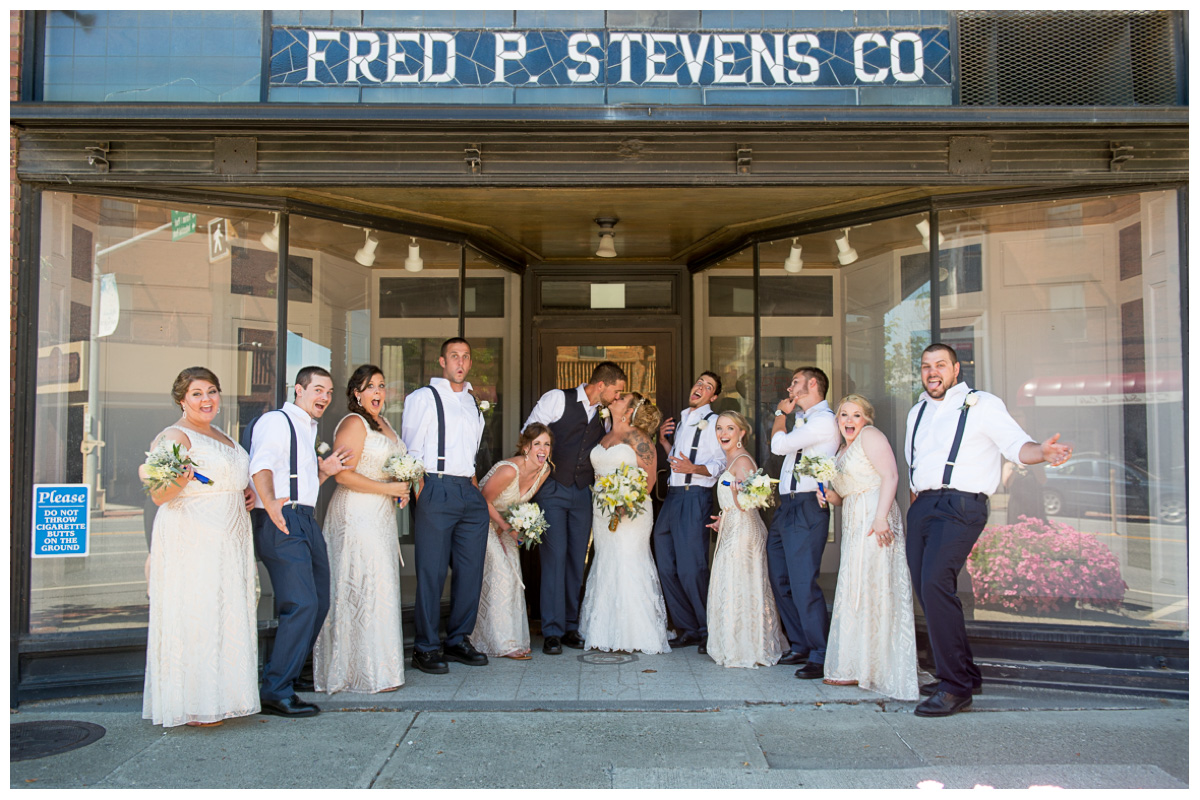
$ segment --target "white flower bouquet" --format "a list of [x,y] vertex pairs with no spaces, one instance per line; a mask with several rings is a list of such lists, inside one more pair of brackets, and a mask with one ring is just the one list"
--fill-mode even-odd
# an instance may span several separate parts
[[144,489],[149,493],[162,490],[177,480],[189,466],[193,467],[193,476],[203,484],[215,485],[212,480],[195,471],[196,464],[189,456],[187,448],[177,442],[163,439],[156,447],[146,453],[147,458],[145,462],[147,476]]
[[395,481],[413,483],[419,480],[424,476],[426,471],[423,462],[411,454],[393,454],[384,462],[383,472]]
[[798,481],[801,476],[813,477],[817,482],[820,489],[824,493],[825,484],[830,483],[837,473],[836,463],[832,457],[821,455],[804,455],[796,464],[794,468],[794,475]]
[[615,472],[598,477],[592,489],[594,503],[597,508],[609,514],[609,531],[616,531],[622,514],[629,519],[637,517],[643,510],[643,506],[649,498],[647,472],[639,467],[623,464]]
[[739,488],[737,497],[738,505],[744,510],[769,508],[773,503],[774,497],[774,490],[773,485],[780,482],[776,479],[771,478],[760,468],[747,476],[745,480],[738,483]]
[[529,502],[510,507],[504,515],[505,519],[519,535],[520,542],[526,549],[530,549],[535,545],[541,544],[543,536],[548,529],[548,523],[542,510],[538,504],[533,502]]

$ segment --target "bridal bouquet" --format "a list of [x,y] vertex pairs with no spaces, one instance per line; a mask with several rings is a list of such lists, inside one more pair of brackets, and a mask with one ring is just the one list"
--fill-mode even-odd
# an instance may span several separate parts
[[418,481],[425,473],[424,464],[414,456],[408,453],[391,455],[384,463],[383,472],[395,481],[412,483]]
[[796,464],[794,468],[794,475],[798,481],[801,476],[813,477],[817,482],[822,492],[825,484],[830,483],[837,473],[837,468],[834,459],[828,456],[816,455],[804,455]]
[[738,504],[743,510],[764,509],[772,506],[774,495],[773,484],[778,484],[778,480],[769,477],[761,467],[754,472],[747,476],[744,481],[739,482]]
[[609,518],[609,530],[616,532],[622,512],[631,520],[640,514],[649,497],[647,475],[646,471],[638,467],[623,463],[615,472],[599,477],[593,487],[593,501],[599,510],[608,512]]
[[539,505],[533,502],[527,502],[508,509],[504,516],[505,520],[519,533],[519,538],[526,549],[530,549],[535,545],[540,544],[544,535],[548,528],[548,523]]
[[197,465],[190,457],[187,449],[182,444],[164,439],[155,448],[147,452],[145,464],[147,475],[144,488],[149,493],[162,490],[177,480],[189,466],[193,467],[193,477],[204,484],[214,485],[213,481],[194,470]]

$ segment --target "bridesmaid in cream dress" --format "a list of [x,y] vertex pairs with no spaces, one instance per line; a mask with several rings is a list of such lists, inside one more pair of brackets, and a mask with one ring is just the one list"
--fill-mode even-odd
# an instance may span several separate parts
[[737,502],[738,485],[756,471],[756,464],[745,449],[744,440],[750,429],[747,419],[735,412],[725,412],[717,419],[715,428],[718,441],[726,455],[727,469],[718,479],[716,494],[722,511],[713,524],[719,535],[712,566],[707,603],[708,627],[707,653],[716,663],[728,667],[754,668],[774,665],[789,646],[783,632],[768,574],[766,548],[767,529],[757,509],[742,509]]
[[521,433],[513,459],[498,461],[481,482],[480,488],[487,503],[490,520],[479,606],[475,628],[468,638],[475,648],[489,656],[526,660],[530,658],[530,635],[519,554],[520,548],[519,535],[503,517],[510,508],[530,501],[549,475],[552,434],[548,427],[540,423],[532,423]]
[[[165,439],[185,447],[198,469],[189,468],[174,482],[150,495],[159,508],[154,523],[148,572],[149,614],[142,717],[164,726],[214,726],[229,718],[254,714],[260,711],[255,588],[256,567],[248,508],[253,502],[249,492],[249,454],[212,424],[221,407],[218,377],[202,366],[181,371],[171,393],[183,411],[182,419],[155,437],[152,448]],[[212,481],[206,485],[193,478],[195,471]]]
[[901,700],[918,700],[918,676],[911,580],[906,558],[903,527],[895,496],[898,483],[896,460],[886,436],[872,425],[875,409],[862,395],[850,394],[840,402],[836,412],[838,426],[846,442],[837,456],[838,473],[826,493],[829,502],[842,506],[841,559],[832,615],[825,670],[825,684],[853,685]]
[[349,414],[341,420],[335,432],[334,448],[352,451],[346,469],[334,476],[338,484],[330,502],[323,527],[329,555],[331,578],[330,609],[313,650],[315,690],[330,694],[340,691],[367,693],[395,691],[403,684],[403,642],[401,622],[400,567],[396,507],[408,504],[409,484],[392,481],[382,470],[390,456],[407,452],[404,444],[382,414],[386,392],[383,372],[373,365],[362,365],[350,377],[347,393]]

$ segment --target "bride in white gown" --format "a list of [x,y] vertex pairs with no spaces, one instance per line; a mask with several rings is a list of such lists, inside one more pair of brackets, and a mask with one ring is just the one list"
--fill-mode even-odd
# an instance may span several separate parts
[[[593,538],[595,553],[580,613],[579,630],[587,648],[608,651],[638,651],[649,654],[669,652],[666,608],[656,568],[650,549],[653,516],[648,498],[641,513],[633,519],[622,518],[615,531],[610,531],[608,515],[596,509],[593,514]],[[657,457],[653,438],[661,418],[659,410],[637,393],[629,393],[610,404],[612,429],[591,452],[591,459],[597,477],[614,472],[623,464],[642,467],[648,475],[649,489],[654,485]]]

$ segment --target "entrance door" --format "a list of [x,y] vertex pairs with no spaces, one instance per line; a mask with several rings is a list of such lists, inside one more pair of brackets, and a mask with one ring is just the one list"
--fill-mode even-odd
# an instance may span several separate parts
[[620,330],[597,328],[565,330],[540,330],[538,338],[538,367],[536,397],[554,388],[569,389],[588,382],[594,366],[603,361],[613,361],[622,367],[628,377],[627,391],[637,391],[659,407],[664,417],[672,414],[671,408],[676,401],[676,338],[674,330],[630,330],[624,323]]

